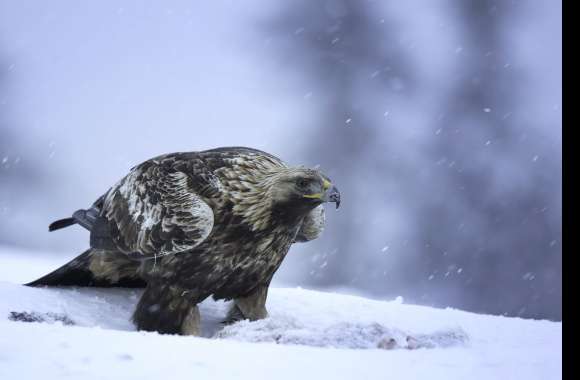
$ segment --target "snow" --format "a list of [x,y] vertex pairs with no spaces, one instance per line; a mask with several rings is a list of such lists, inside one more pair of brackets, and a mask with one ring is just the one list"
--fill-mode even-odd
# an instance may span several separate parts
[[[255,322],[244,321],[224,327],[220,322],[225,316],[229,303],[207,300],[201,305],[203,337],[170,336],[136,331],[130,321],[130,316],[140,294],[138,290],[114,289],[66,289],[30,288],[19,285],[53,269],[70,259],[0,247],[0,328],[0,378],[87,379],[218,379],[222,378],[257,379],[379,379],[394,378],[417,379],[558,379],[562,373],[562,323],[480,315],[452,309],[437,309],[404,303],[402,298],[388,302],[341,294],[327,293],[297,288],[272,288],[268,300],[269,318]],[[44,317],[45,323],[14,322],[8,319],[12,312],[27,312]]]

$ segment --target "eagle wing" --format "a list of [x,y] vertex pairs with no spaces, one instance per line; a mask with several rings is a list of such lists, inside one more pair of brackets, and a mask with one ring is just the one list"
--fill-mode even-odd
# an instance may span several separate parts
[[204,241],[213,229],[214,217],[212,209],[195,190],[211,188],[211,180],[217,180],[206,173],[188,174],[173,167],[155,163],[137,166],[120,182],[112,188],[106,196],[101,214],[106,219],[112,244],[119,251],[135,259],[145,259],[169,255],[191,250]]
[[310,212],[304,220],[293,242],[307,242],[315,239],[319,237],[322,232],[324,228],[325,220],[325,213],[323,205],[319,205]]

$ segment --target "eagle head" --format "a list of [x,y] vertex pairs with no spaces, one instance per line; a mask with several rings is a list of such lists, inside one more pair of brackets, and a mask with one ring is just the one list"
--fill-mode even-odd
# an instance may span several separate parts
[[276,175],[271,182],[269,188],[268,192],[274,207],[276,206],[294,210],[298,212],[308,212],[323,203],[328,202],[332,202],[336,204],[337,209],[340,204],[340,193],[336,186],[333,185],[329,178],[317,170],[305,168],[287,168]]
[[276,160],[272,160],[269,156],[260,156],[245,160],[239,159],[236,164],[221,173],[221,182],[227,190],[226,194],[233,205],[232,211],[243,218],[255,230],[262,230],[271,226],[273,221],[285,223],[291,223],[304,217],[315,208],[326,202],[334,202],[338,208],[341,200],[340,193],[328,177],[318,170],[301,167],[289,167]]

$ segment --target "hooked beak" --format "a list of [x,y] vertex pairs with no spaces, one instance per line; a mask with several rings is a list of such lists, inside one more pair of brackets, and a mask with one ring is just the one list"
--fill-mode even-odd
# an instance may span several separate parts
[[324,202],[334,202],[336,205],[336,209],[338,209],[340,205],[341,199],[340,193],[337,187],[333,185],[326,191],[326,192],[323,198]]
[[337,210],[340,205],[341,200],[340,193],[336,186],[332,185],[330,181],[324,179],[323,188],[323,192],[317,193],[315,194],[303,195],[304,198],[308,198],[313,199],[320,200],[323,202],[335,202]]

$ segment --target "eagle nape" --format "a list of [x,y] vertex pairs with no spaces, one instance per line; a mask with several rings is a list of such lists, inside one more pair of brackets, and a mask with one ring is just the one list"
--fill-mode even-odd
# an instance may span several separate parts
[[146,287],[132,317],[137,329],[169,334],[198,335],[202,332],[198,304],[208,297],[233,301],[233,306],[225,321],[244,319],[255,320],[267,318],[266,300],[270,282],[292,245],[317,239],[324,229],[325,219],[324,203],[335,203],[337,209],[342,201],[339,190],[320,170],[291,166],[269,153],[245,147],[227,147],[195,152],[172,153],[152,158],[134,167],[87,209],[78,210],[70,217],[55,222],[49,227],[52,231],[78,224],[90,231],[89,248],[81,255],[49,274],[26,285],[44,286]]

